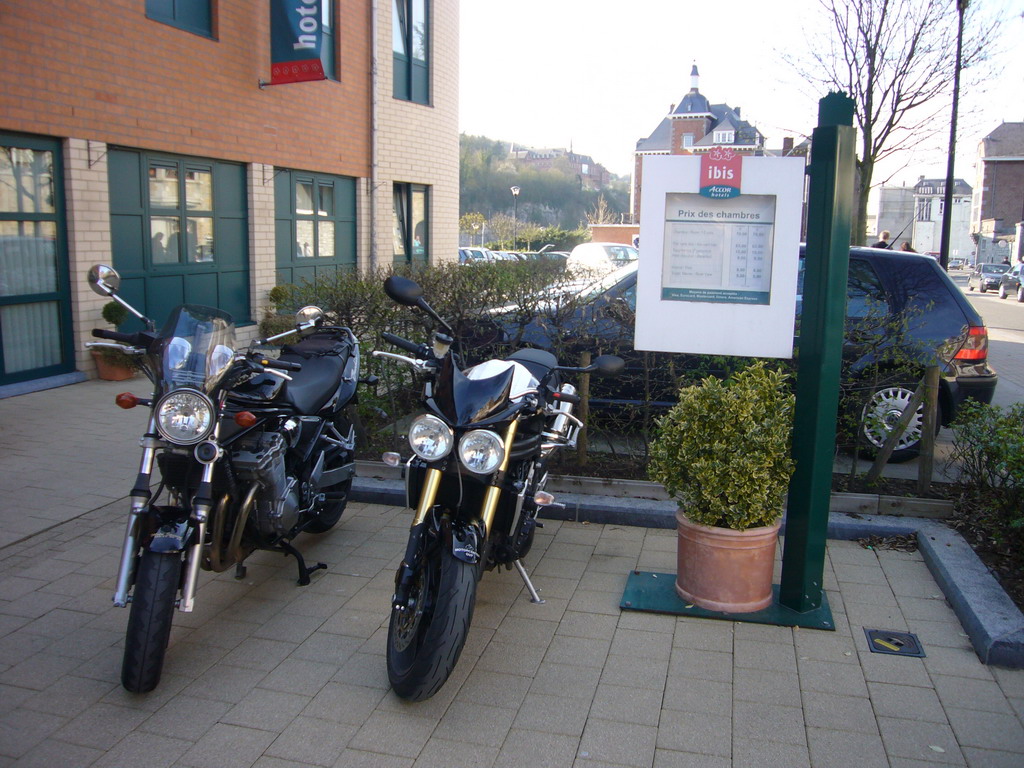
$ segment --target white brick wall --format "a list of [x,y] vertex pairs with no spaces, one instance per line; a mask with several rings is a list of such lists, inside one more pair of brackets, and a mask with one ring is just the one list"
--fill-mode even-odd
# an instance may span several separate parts
[[70,138],[64,142],[64,175],[67,216],[68,249],[75,364],[77,369],[92,377],[96,376],[95,366],[83,344],[92,339],[91,332],[94,327],[111,327],[102,320],[101,311],[107,299],[92,292],[86,280],[88,269],[95,263],[111,264],[110,214],[107,178],[107,145],[101,142]]

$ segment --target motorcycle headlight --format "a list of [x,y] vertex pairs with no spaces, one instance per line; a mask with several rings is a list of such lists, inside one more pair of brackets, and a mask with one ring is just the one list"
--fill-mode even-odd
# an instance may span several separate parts
[[501,439],[495,433],[485,430],[473,430],[465,434],[461,439],[459,445],[459,458],[469,471],[482,474],[488,474],[496,470],[504,458],[504,445]]
[[435,461],[441,459],[451,451],[454,441],[454,436],[451,428],[440,419],[435,416],[427,414],[420,416],[414,420],[410,426],[408,436],[410,447],[420,458],[429,461]]
[[213,403],[204,394],[191,390],[175,390],[161,398],[157,405],[157,428],[162,437],[172,443],[183,445],[191,445],[205,440],[210,434],[215,426]]

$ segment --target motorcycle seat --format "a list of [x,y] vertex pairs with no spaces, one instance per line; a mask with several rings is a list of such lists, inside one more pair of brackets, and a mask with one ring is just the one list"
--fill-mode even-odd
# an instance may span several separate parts
[[294,345],[285,346],[280,356],[281,360],[302,364],[302,370],[291,373],[292,380],[287,382],[282,396],[301,414],[310,415],[317,413],[330,399],[338,389],[350,352],[349,345],[342,341],[320,337],[310,337]]

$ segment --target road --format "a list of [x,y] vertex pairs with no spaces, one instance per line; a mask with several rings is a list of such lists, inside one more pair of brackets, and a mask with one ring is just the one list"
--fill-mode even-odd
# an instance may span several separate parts
[[1024,401],[1024,305],[1017,302],[1013,296],[1002,301],[995,292],[980,293],[976,291],[968,291],[966,287],[968,272],[953,270],[950,275],[985,321],[989,331],[990,348],[989,357],[991,364],[1000,376],[993,403],[1002,406]]

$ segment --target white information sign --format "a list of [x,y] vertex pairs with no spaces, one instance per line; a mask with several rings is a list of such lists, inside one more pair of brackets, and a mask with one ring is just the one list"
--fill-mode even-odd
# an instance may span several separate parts
[[638,350],[792,358],[804,169],[803,158],[742,157],[728,152],[713,156],[649,156],[644,158],[635,344]]

